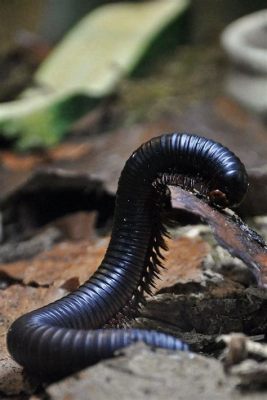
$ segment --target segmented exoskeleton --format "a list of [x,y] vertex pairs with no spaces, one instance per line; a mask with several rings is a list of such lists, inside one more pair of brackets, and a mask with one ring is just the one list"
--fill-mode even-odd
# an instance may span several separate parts
[[173,349],[187,349],[186,345],[176,338],[163,333],[138,329],[99,329],[121,314],[129,317],[142,299],[145,291],[149,293],[154,278],[159,273],[162,262],[161,248],[166,249],[164,238],[166,231],[161,220],[161,206],[166,199],[166,184],[181,185],[190,190],[195,190],[213,204],[224,206],[230,206],[240,203],[247,190],[247,176],[244,166],[232,152],[214,141],[194,135],[173,133],[154,138],[141,146],[132,154],[126,163],[119,180],[111,239],[102,263],[92,277],[75,291],[55,302],[18,318],[9,329],[7,341],[9,351],[17,362],[28,369],[42,375],[51,376],[65,375],[110,356],[118,349],[140,340],[152,346]]

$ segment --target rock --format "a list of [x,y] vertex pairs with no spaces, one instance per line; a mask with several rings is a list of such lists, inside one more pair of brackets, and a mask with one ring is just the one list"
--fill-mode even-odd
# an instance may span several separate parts
[[[87,369],[58,383],[53,384],[46,389],[51,400],[57,400],[92,399],[96,400],[134,399],[151,399],[155,400],[165,398],[169,400],[176,399],[182,400],[199,398],[207,400],[241,399],[242,395],[237,390],[238,379],[226,376],[219,361],[190,353],[174,352],[163,350],[152,351],[144,345],[139,343],[127,349],[118,357],[111,360],[107,360],[93,367]],[[250,400],[263,399],[264,394],[251,394]]]

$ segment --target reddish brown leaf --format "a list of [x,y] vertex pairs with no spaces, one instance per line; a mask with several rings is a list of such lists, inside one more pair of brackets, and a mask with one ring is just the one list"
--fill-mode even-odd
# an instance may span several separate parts
[[164,264],[166,268],[163,272],[160,279],[157,282],[157,290],[170,287],[178,283],[196,282],[200,283],[203,278],[202,272],[203,261],[210,251],[210,246],[200,238],[194,239],[183,237],[175,239],[171,239],[167,241],[169,251],[166,256],[166,260]]
[[63,242],[53,247],[52,250],[43,252],[33,259],[20,261],[14,263],[2,264],[0,267],[0,273],[4,274],[13,279],[21,281],[25,284],[36,284],[42,286],[49,286],[69,288],[74,289],[90,277],[99,265],[105,253],[108,242],[108,238],[99,240],[93,244],[88,244],[88,241],[85,241],[77,243]]
[[21,315],[36,308],[38,308],[59,298],[64,294],[64,290],[53,288],[48,289],[44,288],[37,288],[25,287],[18,285],[14,285],[4,290],[0,290],[0,373],[0,393],[3,393],[11,395],[18,394],[24,391],[28,392],[30,388],[29,382],[25,381],[22,372],[22,368],[14,361],[13,361],[8,353],[6,346],[6,333],[11,323]]

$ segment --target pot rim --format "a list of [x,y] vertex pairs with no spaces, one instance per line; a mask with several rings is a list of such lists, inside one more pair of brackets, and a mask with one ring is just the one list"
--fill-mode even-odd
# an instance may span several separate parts
[[[267,31],[267,9],[264,9],[243,17],[233,22],[225,28],[221,36],[221,44],[232,61],[237,64],[249,68],[250,70],[259,72],[267,75],[267,48],[256,46],[249,42],[248,38],[251,33],[259,32],[260,35],[262,31]],[[267,38],[267,32],[265,37]]]

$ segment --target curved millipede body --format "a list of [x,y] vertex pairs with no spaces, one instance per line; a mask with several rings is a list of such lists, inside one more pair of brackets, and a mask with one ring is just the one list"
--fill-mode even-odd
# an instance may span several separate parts
[[103,358],[109,357],[118,349],[140,340],[152,346],[173,349],[184,349],[188,347],[176,338],[163,333],[138,329],[102,329],[119,315],[130,316],[132,310],[136,308],[142,299],[144,292],[149,292],[154,279],[160,269],[162,257],[160,248],[165,249],[164,238],[166,232],[161,220],[161,210],[167,195],[166,184],[181,185],[190,190],[197,188],[200,193],[213,204],[224,206],[231,206],[240,203],[247,190],[247,176],[244,166],[232,152],[214,141],[194,135],[173,133],[154,138],[141,146],[133,153],[126,163],[119,180],[111,240],[101,265],[91,278],[74,292],[55,302],[18,318],[9,329],[7,340],[9,351],[16,361],[27,369],[46,376],[54,376],[65,375],[94,363]]

